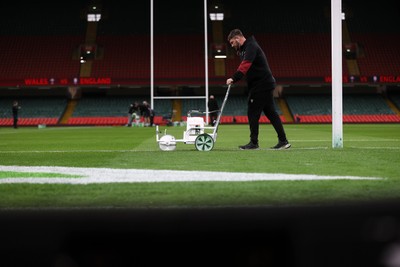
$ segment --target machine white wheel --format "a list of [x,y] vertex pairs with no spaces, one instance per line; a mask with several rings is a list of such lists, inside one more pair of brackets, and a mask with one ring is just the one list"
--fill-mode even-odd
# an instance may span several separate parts
[[195,146],[197,150],[202,151],[209,151],[213,149],[214,143],[214,139],[208,134],[201,134],[199,135],[198,135],[195,141]]
[[171,135],[163,135],[159,140],[159,148],[163,151],[172,151],[176,149],[176,144],[175,137]]

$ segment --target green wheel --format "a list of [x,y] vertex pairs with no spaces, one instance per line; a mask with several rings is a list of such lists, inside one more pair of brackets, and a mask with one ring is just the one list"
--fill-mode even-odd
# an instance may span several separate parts
[[201,134],[199,135],[198,135],[195,141],[195,146],[198,151],[208,151],[212,150],[214,145],[214,141],[212,137],[208,134]]

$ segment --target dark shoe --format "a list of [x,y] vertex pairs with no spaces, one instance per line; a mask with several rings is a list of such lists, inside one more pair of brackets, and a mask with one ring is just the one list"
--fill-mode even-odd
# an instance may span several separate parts
[[287,149],[291,147],[291,144],[287,141],[281,142],[283,141],[279,141],[279,143],[273,147],[272,148],[272,149],[279,150]]
[[241,146],[239,146],[239,149],[242,150],[257,150],[259,149],[259,145],[257,144],[255,144],[251,142],[248,143],[248,144]]

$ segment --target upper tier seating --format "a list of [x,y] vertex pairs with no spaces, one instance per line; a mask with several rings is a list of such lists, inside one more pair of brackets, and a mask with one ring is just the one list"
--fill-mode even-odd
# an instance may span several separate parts
[[[80,65],[79,60],[73,60],[73,51],[77,48],[84,38],[83,36],[7,36],[9,37],[0,36],[0,50],[8,52],[1,55],[0,74],[0,80],[17,80],[22,81],[31,78],[54,78],[58,79],[63,78],[67,78],[71,79],[79,76]],[[49,82],[48,86],[52,86]]]
[[400,75],[400,51],[399,47],[400,39],[400,33],[396,34],[377,34],[353,34],[353,41],[359,44],[362,48],[363,52],[357,60],[362,75],[372,76],[375,75]]

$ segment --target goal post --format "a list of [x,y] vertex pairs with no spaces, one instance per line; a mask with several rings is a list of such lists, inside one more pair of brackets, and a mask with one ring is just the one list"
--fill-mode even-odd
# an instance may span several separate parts
[[151,103],[151,107],[154,108],[154,100],[157,99],[204,99],[205,101],[206,118],[206,123],[209,124],[209,115],[208,117],[209,112],[207,103],[208,99],[209,91],[208,63],[208,26],[207,21],[208,23],[207,17],[208,19],[207,12],[208,12],[207,5],[207,0],[204,0],[204,46],[205,78],[205,94],[201,96],[173,96],[175,97],[167,96],[155,96],[154,85],[154,0],[150,0],[150,85]]
[[342,66],[342,22],[343,16],[341,8],[341,0],[331,0],[331,47],[332,59],[331,57],[332,65],[332,148],[343,148],[343,109],[342,105],[343,97]]

